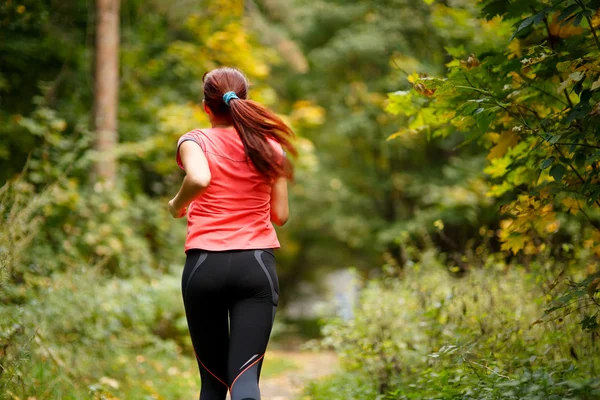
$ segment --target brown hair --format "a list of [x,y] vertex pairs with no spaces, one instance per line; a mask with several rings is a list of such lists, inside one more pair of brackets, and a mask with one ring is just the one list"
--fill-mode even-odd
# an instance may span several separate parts
[[[203,78],[204,102],[216,116],[230,115],[233,124],[243,143],[246,155],[257,171],[267,179],[274,179],[281,176],[292,178],[293,170],[291,163],[281,156],[269,142],[269,138],[279,143],[287,153],[296,156],[297,152],[291,141],[294,136],[293,131],[273,112],[266,107],[254,101],[247,99],[249,84],[247,79],[241,71],[234,68],[225,67],[216,69],[206,73]],[[232,97],[227,105],[223,97],[226,92],[234,92],[237,97]]]

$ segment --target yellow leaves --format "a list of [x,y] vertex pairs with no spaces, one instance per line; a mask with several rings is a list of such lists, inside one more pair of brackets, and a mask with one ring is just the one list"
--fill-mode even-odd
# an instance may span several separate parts
[[488,197],[499,197],[511,190],[513,189],[513,185],[510,183],[505,181],[500,184],[492,186],[487,194]]
[[417,110],[413,103],[413,93],[410,91],[396,91],[388,95],[388,103],[386,107],[386,111],[392,114],[397,115],[406,115],[410,116],[417,112]]
[[408,82],[412,84],[414,84],[420,77],[418,73],[415,72],[413,73],[407,77]]
[[600,257],[600,231],[596,230],[595,230],[591,232],[591,236],[585,240],[583,242],[583,247],[586,249],[590,250],[594,253],[596,257]]
[[270,68],[264,61],[257,57],[254,47],[251,43],[249,36],[242,25],[239,23],[230,23],[225,26],[223,30],[216,32],[206,40],[206,49],[210,54],[210,59],[222,65],[231,65],[241,69],[251,78],[266,78],[270,72]]
[[510,218],[501,221],[498,236],[502,243],[501,250],[511,251],[514,255],[522,250],[525,254],[535,254],[540,251],[543,244],[538,244],[536,240],[537,237],[557,232],[560,227],[560,222],[556,217],[552,204],[546,204],[542,199],[526,195],[520,195],[517,200],[502,208],[503,212],[510,214]]
[[[499,235],[502,242],[503,242],[501,246],[501,250],[506,251],[510,251],[514,254],[516,254],[524,248],[527,243],[527,238],[523,235],[504,235]],[[513,220],[507,220],[512,223]],[[512,225],[509,222],[508,226]],[[502,233],[506,231],[501,231]]]
[[301,126],[317,126],[323,124],[325,120],[325,109],[321,107],[316,105],[310,101],[304,100],[294,102],[293,109],[290,116],[291,123],[295,126],[303,125]]
[[500,136],[499,134],[499,139],[494,147],[490,151],[487,157],[488,160],[499,158],[504,156],[510,148],[514,147],[519,141],[519,135],[511,131],[503,132]]
[[507,47],[508,51],[509,49],[508,59],[511,60],[518,57],[519,59],[522,55],[522,52],[521,45],[520,41],[517,39],[515,39],[511,41]]
[[210,2],[209,9],[205,11],[215,18],[206,19],[196,14],[191,14],[185,22],[185,26],[196,39],[196,43],[181,41],[173,41],[169,47],[168,53],[186,68],[191,70],[200,79],[206,71],[223,65],[234,66],[244,71],[250,80],[266,78],[270,72],[269,62],[273,61],[277,58],[275,49],[262,47],[256,44],[243,24],[242,17],[243,1],[217,0]]
[[559,220],[555,220],[551,222],[550,222],[546,225],[545,229],[547,233],[555,233],[559,230],[560,226],[560,222]]
[[415,135],[419,133],[417,130],[406,128],[401,128],[400,130],[394,133],[386,138],[386,141],[390,141],[398,138],[404,136],[411,135]]
[[505,158],[492,158],[490,165],[485,168],[484,172],[489,175],[493,178],[497,178],[505,175],[512,160]]
[[570,197],[564,198],[561,202],[565,207],[569,213],[574,214],[578,214],[581,209],[581,207],[578,200],[574,198]]
[[592,26],[595,28],[599,28],[600,26],[600,9],[596,11],[592,18]]
[[568,23],[564,25],[560,22],[557,21],[557,16],[555,16],[550,24],[548,29],[551,36],[562,38],[567,38],[578,35],[582,34],[584,30],[582,27],[575,27],[572,23]]
[[512,71],[507,74],[512,78],[513,85],[512,85],[514,89],[516,89],[520,88],[523,84],[524,80],[523,79],[518,72]]

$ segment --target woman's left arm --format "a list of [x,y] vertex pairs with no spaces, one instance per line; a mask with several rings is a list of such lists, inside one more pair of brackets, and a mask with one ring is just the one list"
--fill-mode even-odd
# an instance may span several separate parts
[[175,218],[182,218],[186,213],[187,206],[205,190],[209,186],[211,179],[211,175],[207,159],[199,145],[191,140],[187,140],[180,144],[179,150],[182,164],[186,172],[181,188],[175,197],[168,202],[170,214]]

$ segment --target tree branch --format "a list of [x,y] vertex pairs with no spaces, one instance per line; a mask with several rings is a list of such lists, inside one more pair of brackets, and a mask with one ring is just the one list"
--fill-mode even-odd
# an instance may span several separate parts
[[[593,22],[588,14],[585,15],[585,16],[595,41],[596,45],[600,51],[600,41],[593,26]],[[588,9],[585,5],[581,0],[576,0],[577,3],[581,6],[584,11],[587,11]]]
[[[583,184],[585,184],[585,180],[575,168],[571,163],[567,163],[567,164],[570,168],[577,176]],[[553,144],[553,146],[558,153],[565,159],[567,159],[566,158],[563,153],[560,149],[556,144]],[[600,230],[600,225],[594,224],[592,225],[598,230]],[[600,208],[600,200],[596,200],[595,202]]]
[[570,108],[573,109],[573,107],[574,107],[572,102],[566,89],[563,92],[565,96]]
[[573,145],[578,146],[591,148],[600,149],[600,146],[591,145],[583,143],[571,143],[557,142],[553,144],[560,145],[566,145],[564,146]]

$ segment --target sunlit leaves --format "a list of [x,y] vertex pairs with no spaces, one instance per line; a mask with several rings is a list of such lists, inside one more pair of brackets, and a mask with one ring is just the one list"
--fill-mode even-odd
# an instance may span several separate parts
[[580,71],[579,71],[569,74],[568,78],[559,85],[557,89],[556,88],[557,93],[561,93],[569,87],[570,87],[574,84],[579,82],[580,81],[585,77],[585,73]]
[[401,114],[409,116],[416,114],[417,109],[413,103],[413,96],[412,92],[408,91],[398,91],[393,93],[389,94],[389,102],[385,110],[395,115]]
[[547,203],[545,200],[525,195],[520,195],[516,201],[504,207],[502,211],[511,217],[505,220],[501,224],[501,229],[500,238],[503,242],[502,249],[511,251],[515,254],[522,250],[527,254],[533,254],[537,253],[539,244],[536,244],[536,236],[543,233],[552,233],[558,229],[558,222],[552,204]]
[[[489,50],[484,55],[470,54],[462,47],[446,49],[455,59],[448,64],[448,79],[433,91],[427,91],[427,83],[413,78],[413,90],[404,94],[405,99],[410,99],[411,107],[407,109],[412,117],[427,115],[422,109],[432,109],[429,115],[439,115],[442,110],[453,110],[453,116],[446,121],[470,142],[476,141],[489,148],[486,172],[493,183],[489,191],[491,196],[502,196],[524,190],[530,194],[510,202],[504,210],[513,216],[501,229],[500,237],[505,249],[514,252],[535,253],[537,248],[531,241],[531,235],[543,237],[554,233],[560,228],[553,213],[543,211],[555,204],[560,193],[562,205],[556,209],[576,214],[583,207],[591,207],[600,197],[600,182],[598,178],[598,121],[593,119],[600,115],[599,98],[596,94],[600,86],[600,51],[592,35],[587,34],[580,23],[582,18],[592,14],[577,2],[556,2],[552,5],[540,0],[517,2],[483,1],[482,15],[487,18],[503,14],[505,25],[513,24],[512,35],[523,40],[512,41],[509,46],[498,46]],[[439,121],[422,119],[434,137],[439,129]],[[540,221],[533,219],[536,213],[540,215]],[[395,111],[402,113],[403,108],[399,107]],[[587,202],[579,202],[581,196]]]
[[504,132],[500,137],[496,144],[490,151],[487,157],[489,159],[494,159],[502,157],[507,153],[508,149],[514,147],[518,143],[519,139],[518,135],[511,131],[512,132]]

